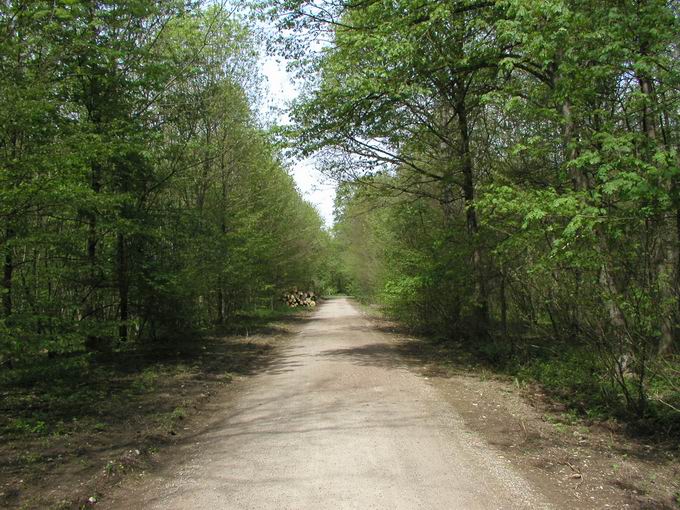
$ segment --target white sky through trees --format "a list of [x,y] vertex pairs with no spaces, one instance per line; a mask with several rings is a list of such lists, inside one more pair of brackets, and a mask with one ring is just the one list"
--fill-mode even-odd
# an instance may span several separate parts
[[[291,101],[297,97],[298,91],[291,77],[286,71],[286,63],[284,59],[267,56],[261,56],[261,63],[262,71],[266,78],[268,83],[266,88],[268,97],[265,103],[265,109],[272,120],[283,125],[289,121],[287,108]],[[316,169],[313,159],[294,162],[291,170],[294,178],[305,199],[314,204],[319,211],[328,227],[333,224],[333,203],[335,195],[335,186]]]

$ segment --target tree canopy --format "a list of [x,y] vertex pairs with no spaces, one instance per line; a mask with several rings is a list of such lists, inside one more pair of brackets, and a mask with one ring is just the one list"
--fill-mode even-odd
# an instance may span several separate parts
[[111,349],[123,343],[163,339],[224,322],[244,308],[273,305],[285,289],[319,285],[328,237],[317,211],[301,197],[270,135],[254,114],[261,83],[257,66],[260,50],[256,35],[238,10],[228,4],[176,1],[61,0],[55,1],[6,1],[0,3],[0,246],[3,263],[0,351],[5,359],[86,349]]
[[564,366],[572,354],[584,368],[571,375],[611,407],[622,401],[631,413],[643,416],[653,407],[670,411],[675,407],[654,388],[665,387],[678,399],[677,382],[670,383],[664,365],[678,348],[680,197],[678,193],[680,88],[679,13],[675,2],[652,0],[588,2],[573,0],[462,0],[332,1],[272,0],[262,4],[284,33],[282,51],[292,56],[307,55],[299,67],[315,77],[294,107],[290,143],[304,155],[316,155],[329,175],[343,183],[338,197],[335,236],[342,247],[354,292],[386,306],[396,317],[443,337],[461,339],[496,360],[536,367],[553,352],[562,352],[551,366]]

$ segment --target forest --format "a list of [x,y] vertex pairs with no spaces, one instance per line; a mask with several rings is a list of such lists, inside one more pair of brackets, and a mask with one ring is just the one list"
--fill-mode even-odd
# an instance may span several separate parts
[[[43,482],[49,491],[66,485],[62,471],[72,462],[97,474],[121,444],[146,438],[175,434],[176,424],[197,408],[207,392],[205,378],[220,384],[252,369],[270,346],[222,343],[214,334],[248,333],[262,323],[285,312],[281,296],[292,289],[323,289],[327,249],[332,239],[315,207],[306,201],[297,188],[271,124],[262,114],[265,82],[259,68],[262,40],[237,4],[177,0],[0,0],[0,258],[2,266],[0,301],[0,506],[47,508],[54,502],[25,503]],[[41,470],[59,464],[54,481]],[[27,495],[22,480],[33,480]]]
[[[29,466],[40,440],[62,444],[73,434],[95,434],[142,412],[162,382],[184,386],[185,377],[231,380],[232,373],[252,374],[259,356],[274,347],[248,341],[253,325],[323,295],[348,294],[433,346],[464,348],[477,362],[521,385],[537,384],[580,417],[624,422],[631,432],[678,438],[680,429],[680,5],[673,0],[252,0],[247,2],[176,0],[0,0],[0,398],[0,434],[12,440],[0,446],[1,468]],[[260,63],[264,54],[282,59],[301,90],[281,126],[262,114],[267,88]],[[294,182],[292,166],[305,158],[337,185],[334,224],[330,227]],[[151,417],[173,434],[189,407],[172,388],[165,408]],[[244,332],[245,344],[222,342],[217,332]]]
[[314,285],[323,259],[319,254],[330,240],[315,209],[300,196],[269,130],[256,118],[256,100],[263,84],[257,68],[259,42],[233,7],[179,1],[62,1],[9,1],[0,3],[0,181],[1,249],[3,264],[0,352],[3,368],[37,356],[52,356],[81,351],[112,351],[122,346],[157,341],[228,322],[238,311],[275,305],[284,289]]
[[[281,479],[294,496],[311,481],[283,464],[305,465],[314,477],[330,466],[352,471],[352,482],[372,484],[373,470],[362,479],[353,469],[369,457],[404,467],[388,488],[406,489],[398,477],[431,458],[420,453],[420,439],[426,438],[432,458],[468,439],[497,419],[493,448],[476,448],[504,465],[512,450],[548,459],[536,470],[571,491],[602,487],[575,452],[600,463],[603,484],[634,499],[661,490],[677,505],[677,448],[680,435],[680,3],[667,0],[0,0],[0,506],[27,508],[89,508],[124,476],[187,460],[166,452],[200,437],[221,467],[252,459],[264,484]],[[299,164],[313,165],[336,188],[332,226],[294,178]],[[270,92],[263,59],[276,59],[293,79],[297,95],[276,114],[267,111]],[[435,425],[430,412],[458,414],[457,406],[480,419]],[[457,471],[455,455],[447,455],[427,481]],[[562,414],[556,415],[528,398],[537,394]],[[402,458],[403,437],[413,449],[410,468]],[[210,475],[202,482],[252,486]],[[478,397],[477,389],[495,385],[497,396]],[[355,436],[365,441],[349,451],[344,441]],[[318,482],[334,488],[336,472]],[[435,383],[425,375],[436,365],[440,369]],[[325,450],[343,454],[325,464]],[[632,465],[643,466],[635,476],[622,473]],[[515,415],[529,409],[535,422]],[[268,494],[256,485],[251,497]]]
[[589,1],[569,0],[429,1],[425,0],[311,1],[265,1],[267,14],[279,23],[283,53],[295,59],[298,73],[314,77],[294,106],[288,134],[291,150],[302,156],[314,156],[327,174],[339,181],[333,241],[341,254],[340,285],[366,302],[375,303],[404,324],[442,342],[459,341],[488,362],[522,380],[536,380],[585,415],[596,417],[616,416],[641,424],[646,431],[678,431],[680,412],[679,314],[680,266],[680,8],[676,2],[661,0]]

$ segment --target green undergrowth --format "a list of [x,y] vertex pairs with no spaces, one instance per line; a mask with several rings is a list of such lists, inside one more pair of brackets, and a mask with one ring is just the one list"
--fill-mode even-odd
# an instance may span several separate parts
[[[585,345],[562,345],[551,343],[544,345],[537,341],[529,342],[511,342],[496,339],[468,348],[476,359],[498,372],[513,377],[517,384],[538,383],[550,397],[565,405],[569,411],[589,420],[606,420],[614,418],[625,424],[628,430],[636,434],[657,436],[661,438],[680,437],[680,381],[680,357],[669,358],[651,367],[646,383],[647,398],[643,415],[632,413],[626,405],[622,385],[611,375],[611,371],[597,351]],[[634,383],[632,379],[624,378],[624,382],[632,393]]]
[[221,326],[218,326],[215,331],[221,334],[244,334],[244,335],[267,332],[271,329],[271,325],[277,321],[284,320],[295,320],[302,319],[311,312],[310,310],[302,308],[292,309],[286,306],[276,306],[273,308],[269,307],[246,311],[237,312],[232,320]]
[[[680,356],[668,357],[650,365],[645,384],[646,399],[643,414],[632,413],[626,402],[621,384],[612,375],[612,370],[600,352],[590,346],[578,343],[559,343],[550,338],[504,338],[499,335],[485,341],[475,341],[466,336],[433,332],[411,327],[393,317],[386,308],[361,302],[359,306],[366,314],[378,319],[396,320],[395,324],[421,339],[418,355],[436,360],[440,365],[472,368],[484,377],[495,374],[510,378],[521,388],[535,383],[553,400],[566,408],[566,412],[588,421],[605,421],[613,419],[624,425],[627,431],[635,435],[656,436],[662,441],[680,438]],[[634,379],[623,377],[630,393],[634,393]]]
[[169,398],[167,404],[154,399],[156,393],[172,390],[172,386],[181,386],[184,380],[229,380],[233,374],[246,374],[255,370],[269,346],[227,339],[231,335],[242,337],[259,333],[275,333],[279,331],[274,323],[281,320],[295,320],[302,314],[286,309],[268,309],[239,313],[229,324],[214,331],[187,337],[149,343],[125,345],[109,352],[75,352],[55,355],[47,353],[18,361],[13,368],[0,368],[0,435],[7,440],[54,438],[85,432],[99,433],[129,422],[165,422],[168,415],[178,414],[177,407]]
[[[66,508],[89,507],[88,499],[98,486],[131,469],[143,469],[149,455],[193,428],[191,419],[208,399],[234,378],[256,373],[267,366],[273,347],[291,331],[286,325],[304,319],[305,311],[282,309],[240,312],[226,326],[209,331],[152,342],[127,344],[106,352],[43,353],[18,360],[10,367],[0,368],[0,463],[0,508],[53,508],[54,498],[66,498]],[[67,493],[54,487],[71,487]],[[99,479],[103,472],[106,480]]]

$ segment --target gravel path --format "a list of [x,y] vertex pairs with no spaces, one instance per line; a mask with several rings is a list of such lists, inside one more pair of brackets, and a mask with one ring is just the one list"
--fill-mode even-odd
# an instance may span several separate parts
[[387,348],[392,338],[374,327],[347,299],[340,298],[325,302],[268,369],[248,380],[243,390],[223,406],[216,421],[207,430],[193,437],[190,446],[185,446],[184,462],[151,477],[122,497],[111,502],[109,508],[180,509],[482,509],[548,508],[549,506],[507,462],[464,425],[459,415],[426,379],[407,369]]

